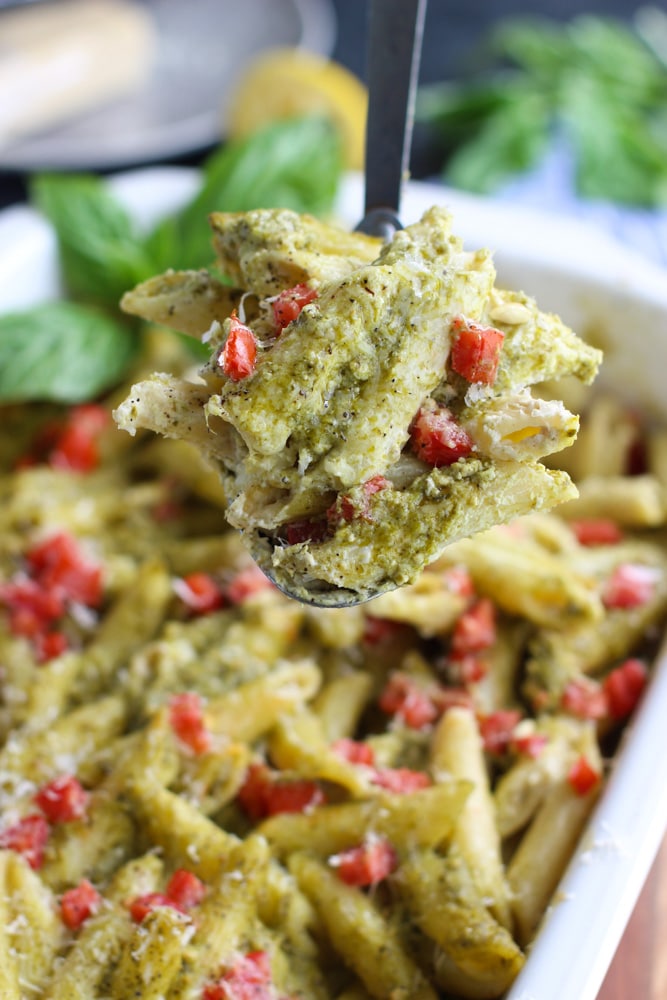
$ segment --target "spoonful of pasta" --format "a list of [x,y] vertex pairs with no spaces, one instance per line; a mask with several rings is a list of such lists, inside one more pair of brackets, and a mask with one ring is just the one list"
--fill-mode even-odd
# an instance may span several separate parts
[[203,337],[211,354],[194,380],[159,373],[135,386],[115,414],[118,425],[133,434],[139,428],[190,441],[219,470],[227,501],[226,520],[241,532],[258,565],[281,590],[300,601],[323,607],[348,607],[410,582],[451,542],[534,510],[549,508],[577,494],[566,473],[547,469],[539,459],[574,442],[579,421],[560,401],[533,397],[530,386],[573,374],[588,384],[594,377],[602,357],[554,316],[543,314],[527,295],[497,289],[490,252],[465,249],[446,210],[436,205],[403,229],[398,220],[400,189],[405,170],[425,0],[371,3],[365,218],[355,232],[280,208],[212,215],[210,220],[218,266],[234,286],[223,284],[206,272],[168,272],[144,283],[123,297],[125,311]]

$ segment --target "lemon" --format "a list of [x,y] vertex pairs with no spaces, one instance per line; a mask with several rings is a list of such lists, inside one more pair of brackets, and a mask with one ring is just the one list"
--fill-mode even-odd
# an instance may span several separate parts
[[363,167],[367,105],[367,91],[362,82],[341,64],[302,50],[284,48],[267,50],[251,62],[231,94],[227,110],[226,129],[230,138],[242,136],[274,121],[300,115],[320,113],[329,116],[341,132],[346,166],[357,170]]

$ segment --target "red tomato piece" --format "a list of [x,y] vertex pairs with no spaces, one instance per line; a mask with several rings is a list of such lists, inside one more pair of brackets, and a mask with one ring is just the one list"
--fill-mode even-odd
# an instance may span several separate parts
[[607,581],[602,594],[603,602],[607,608],[630,608],[643,605],[652,599],[656,587],[658,570],[641,564],[624,563],[616,567],[611,576]]
[[305,812],[325,803],[324,794],[316,782],[304,779],[287,781],[275,781],[267,790],[266,801],[267,817],[282,813]]
[[47,820],[40,814],[29,814],[0,832],[0,848],[15,851],[23,856],[31,868],[38,870],[42,865],[50,830]]
[[85,816],[89,799],[89,795],[75,776],[65,774],[55,778],[40,788],[33,799],[47,818],[52,824],[71,822]]
[[102,571],[99,565],[87,562],[76,539],[64,531],[50,536],[34,546],[25,555],[33,577],[46,591],[61,593],[68,599],[90,607],[96,607],[100,604],[102,595]]
[[623,719],[630,715],[634,710],[646,686],[648,679],[648,666],[641,660],[632,658],[627,660],[609,673],[604,680],[603,687],[609,708],[609,714],[615,719]]
[[279,333],[299,316],[304,306],[308,304],[317,298],[318,292],[304,283],[300,283],[293,287],[283,290],[276,298],[273,303],[273,311],[274,321]]
[[458,618],[454,628],[451,644],[451,656],[460,657],[480,652],[492,646],[496,640],[496,613],[494,603],[488,598],[482,598],[477,601]]
[[405,768],[377,768],[374,773],[372,779],[372,784],[397,794],[408,794],[431,785],[431,779],[426,773]]
[[305,542],[319,543],[327,537],[329,531],[329,527],[326,519],[317,520],[305,519],[300,519],[289,523],[284,526],[285,539],[288,545],[293,545]]
[[453,707],[462,707],[472,709],[474,704],[473,699],[469,691],[461,687],[447,687],[440,684],[432,693],[432,699],[436,707],[441,715]]
[[408,728],[421,729],[430,724],[437,718],[439,713],[428,692],[421,687],[410,677],[396,671],[391,676],[380,696],[378,703],[381,710],[400,719]]
[[329,864],[336,869],[338,875],[342,881],[349,885],[361,887],[374,886],[394,872],[398,866],[398,858],[394,849],[388,840],[382,837],[374,837],[368,839],[361,844],[330,857]]
[[77,930],[87,919],[98,911],[102,901],[102,897],[90,882],[84,879],[76,886],[63,893],[60,902],[60,912],[63,922],[70,930]]
[[536,732],[530,732],[523,734],[514,734],[511,739],[510,748],[517,753],[536,759],[541,754],[548,742],[548,737],[544,734]]
[[171,875],[165,890],[166,896],[184,910],[188,910],[202,901],[206,894],[206,885],[192,872],[185,869],[178,869]]
[[65,611],[64,599],[62,594],[51,590],[47,590],[34,580],[17,576],[14,579],[0,586],[0,600],[9,610],[9,623],[11,634],[33,637],[47,630],[52,623],[63,615]]
[[454,335],[450,359],[452,369],[468,381],[474,383],[493,384],[496,380],[501,351],[505,335],[495,328],[482,326],[461,316],[456,316],[452,323]]
[[391,483],[383,475],[376,475],[362,484],[362,490],[363,496],[361,502],[355,501],[346,494],[341,494],[327,512],[328,523],[333,526],[342,521],[350,522],[356,518],[367,520],[371,519],[369,498],[376,493],[389,487]]
[[250,597],[267,589],[273,588],[273,584],[255,563],[244,568],[236,575],[225,589],[225,594],[232,605],[241,605]]
[[109,422],[110,414],[102,407],[95,404],[84,404],[73,408],[48,457],[49,464],[55,468],[61,468],[83,473],[93,471],[99,464],[99,435]]
[[489,753],[502,754],[507,752],[513,739],[514,730],[522,718],[521,711],[508,709],[494,712],[479,718],[478,722],[484,750]]
[[276,994],[271,985],[271,971],[269,954],[263,951],[255,951],[239,957],[232,967],[221,976],[218,981],[205,986],[202,996],[203,1000],[276,1000]]
[[182,692],[171,697],[169,705],[169,719],[172,729],[179,740],[184,744],[196,755],[204,754],[211,746],[211,735],[206,726],[201,698],[196,692]]
[[597,720],[607,716],[609,709],[608,699],[605,691],[596,680],[586,677],[580,677],[571,680],[566,684],[561,697],[561,707],[570,714],[580,718]]
[[472,453],[474,444],[468,433],[455,419],[446,406],[422,406],[413,422],[410,432],[411,447],[418,458],[430,465],[436,467],[448,466]]
[[230,321],[230,327],[226,342],[220,354],[218,363],[226,375],[234,381],[238,381],[250,376],[255,369],[257,352],[257,342],[253,331],[239,321],[235,313],[231,314]]
[[35,636],[33,643],[38,662],[43,663],[47,662],[63,654],[69,647],[69,642],[66,635],[62,632],[58,631],[52,631],[47,633]]
[[347,738],[342,738],[335,741],[331,744],[331,749],[337,754],[350,763],[359,764],[370,766],[374,765],[374,752],[372,747],[367,743]]
[[222,589],[210,574],[203,572],[193,572],[175,581],[174,588],[181,601],[186,605],[189,610],[198,615],[208,614],[224,606],[225,601]]
[[569,526],[580,544],[584,546],[613,545],[623,540],[623,534],[617,523],[610,519],[598,518],[573,521],[569,522]]
[[364,629],[362,639],[363,643],[370,646],[374,646],[393,641],[406,631],[406,625],[389,619],[378,618],[371,615],[367,615],[364,620]]
[[472,598],[476,595],[473,580],[466,566],[454,566],[444,571],[443,576],[449,590],[453,593],[466,598]]
[[251,819],[257,820],[285,812],[303,812],[324,803],[325,799],[324,794],[316,782],[304,779],[285,780],[273,774],[263,763],[250,764],[244,783],[238,793],[239,804]]
[[267,766],[260,763],[253,763],[248,767],[244,781],[238,793],[238,801],[247,816],[254,820],[259,820],[267,816],[267,807],[266,803],[267,789],[271,782],[271,775]]
[[600,780],[601,775],[598,771],[594,769],[586,757],[582,753],[573,764],[568,773],[567,778],[570,785],[577,794],[582,796],[587,794],[597,785]]
[[451,680],[465,686],[477,683],[485,677],[488,671],[486,664],[478,655],[472,654],[460,655],[453,657],[447,661],[448,671],[451,675]]
[[137,923],[142,923],[148,914],[159,907],[170,907],[179,911],[183,912],[182,908],[179,904],[164,893],[156,892],[152,892],[134,898],[127,904],[132,919]]

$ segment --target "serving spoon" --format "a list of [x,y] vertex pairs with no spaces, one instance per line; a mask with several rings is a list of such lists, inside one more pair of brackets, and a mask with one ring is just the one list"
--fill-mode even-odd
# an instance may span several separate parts
[[[369,101],[366,126],[365,171],[365,213],[356,230],[388,241],[401,226],[399,217],[402,186],[408,174],[416,95],[427,0],[371,0],[369,11],[367,59]],[[390,584],[372,593],[362,595],[352,590],[316,582],[311,588],[291,586],[275,579],[263,540],[253,554],[264,572],[278,589],[293,599],[317,607],[350,607],[365,602],[396,585]]]

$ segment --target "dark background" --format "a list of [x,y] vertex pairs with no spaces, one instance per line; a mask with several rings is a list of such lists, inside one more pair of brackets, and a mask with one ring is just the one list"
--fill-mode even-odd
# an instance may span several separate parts
[[[428,0],[419,78],[421,83],[426,84],[468,75],[489,65],[489,56],[484,44],[496,21],[511,16],[542,16],[561,22],[585,13],[600,16],[611,16],[630,22],[636,10],[656,0],[584,0],[541,0],[528,4],[519,0]],[[338,35],[333,57],[364,79],[366,34],[369,0],[332,0],[338,19]],[[437,174],[442,164],[442,153],[432,133],[417,125],[414,131],[410,174],[417,179]]]
[[[630,20],[635,10],[645,4],[624,0],[544,0],[528,4],[520,0],[429,0],[426,16],[420,78],[425,83],[458,76],[480,47],[485,34],[496,21],[507,16],[542,15],[561,21],[568,20],[579,14],[609,15]],[[333,56],[363,78],[365,74],[365,41],[368,0],[332,0],[338,19],[338,39]]]

